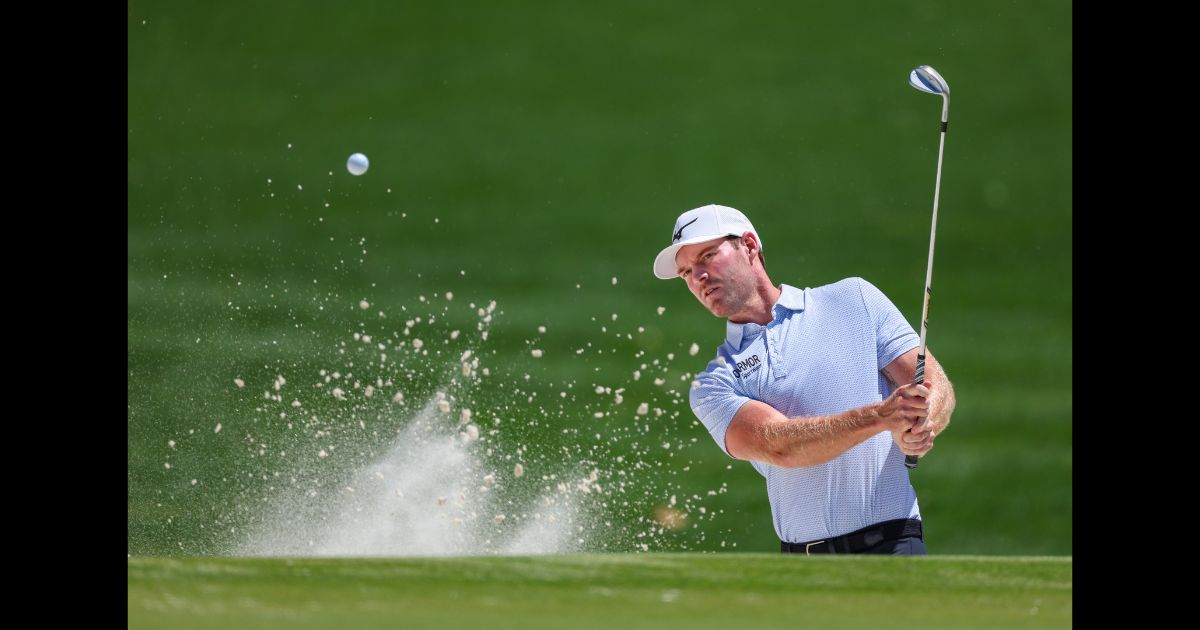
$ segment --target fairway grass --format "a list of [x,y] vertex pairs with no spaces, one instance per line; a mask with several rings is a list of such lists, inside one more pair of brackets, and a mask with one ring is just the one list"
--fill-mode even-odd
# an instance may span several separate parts
[[1065,628],[1072,624],[1073,558],[941,556],[910,558],[867,556],[786,557],[776,554],[600,554],[520,557],[388,558],[132,558],[128,560],[128,628],[486,628],[490,629],[611,628],[872,628],[903,625],[922,628]]

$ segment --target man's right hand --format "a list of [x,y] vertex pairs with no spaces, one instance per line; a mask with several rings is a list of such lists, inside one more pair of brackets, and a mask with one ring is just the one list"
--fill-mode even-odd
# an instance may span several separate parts
[[928,397],[931,391],[923,385],[908,384],[896,388],[888,398],[878,404],[876,408],[876,413],[883,424],[882,428],[894,433],[906,431],[921,422],[928,414]]

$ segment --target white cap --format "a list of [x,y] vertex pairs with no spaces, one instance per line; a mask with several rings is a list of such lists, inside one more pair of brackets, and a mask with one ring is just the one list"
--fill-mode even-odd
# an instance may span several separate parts
[[762,242],[753,226],[743,213],[733,208],[720,205],[711,204],[685,212],[677,219],[672,234],[672,244],[659,253],[654,262],[653,269],[655,276],[661,279],[673,279],[679,277],[675,257],[679,249],[685,246],[727,236],[740,236],[748,231],[754,234],[762,250]]

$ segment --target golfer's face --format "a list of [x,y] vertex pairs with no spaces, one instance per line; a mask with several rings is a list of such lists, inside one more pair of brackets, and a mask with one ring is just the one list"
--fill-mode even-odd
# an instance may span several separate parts
[[719,317],[726,317],[739,306],[729,301],[741,292],[735,284],[740,275],[736,273],[736,266],[740,260],[737,255],[738,251],[728,240],[722,237],[711,241],[685,246],[676,253],[676,260],[680,277],[684,280],[689,289],[708,310]]

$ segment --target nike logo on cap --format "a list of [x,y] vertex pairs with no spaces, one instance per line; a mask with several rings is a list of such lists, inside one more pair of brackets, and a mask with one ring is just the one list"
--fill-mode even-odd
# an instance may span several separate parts
[[698,217],[680,227],[673,235],[672,242],[674,242],[678,240],[682,237],[682,233],[685,228],[698,220]]

